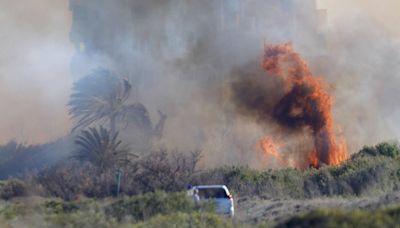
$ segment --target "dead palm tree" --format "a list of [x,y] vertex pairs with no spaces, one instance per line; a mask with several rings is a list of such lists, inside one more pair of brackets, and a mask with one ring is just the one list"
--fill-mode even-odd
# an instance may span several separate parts
[[166,115],[159,111],[160,121],[153,128],[148,111],[144,105],[140,103],[129,104],[128,100],[130,96],[132,88],[131,84],[126,79],[122,79],[107,70],[99,69],[76,82],[73,87],[73,92],[68,104],[69,108],[69,113],[75,122],[72,131],[74,131],[96,125],[104,125],[109,126],[110,132],[114,133],[118,130],[117,127],[125,127],[129,126],[134,127],[152,137],[161,137],[164,125],[166,119]]
[[76,120],[72,131],[85,128],[94,124],[95,123],[105,124],[107,121],[112,134],[116,132],[116,123],[118,118],[126,114],[126,110],[130,110],[140,112],[140,105],[127,105],[126,103],[130,95],[132,87],[130,83],[125,79],[121,79],[107,70],[97,70],[76,82],[73,87],[73,92],[68,106],[70,107],[69,112],[73,120]]

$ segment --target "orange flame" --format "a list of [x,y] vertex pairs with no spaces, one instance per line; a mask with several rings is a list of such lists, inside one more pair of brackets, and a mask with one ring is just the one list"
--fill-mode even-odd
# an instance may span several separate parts
[[[275,107],[273,113],[275,118],[283,127],[290,128],[296,128],[307,127],[311,130],[314,140],[314,150],[310,151],[306,159],[311,166],[318,167],[323,164],[334,165],[338,165],[348,158],[346,141],[341,135],[338,141],[334,131],[334,123],[331,110],[333,101],[332,97],[327,93],[328,85],[321,79],[313,76],[308,66],[298,53],[295,52],[291,44],[283,44],[281,45],[269,45],[265,46],[265,53],[262,65],[266,71],[282,80],[285,90],[285,95]],[[270,140],[267,138],[260,141],[261,147],[265,153],[271,155],[281,162],[284,163]]]
[[261,149],[261,150],[263,153],[261,157],[259,158],[263,161],[264,165],[266,163],[265,159],[275,158],[274,159],[281,165],[285,165],[285,167],[287,163],[282,156],[279,151],[280,151],[281,145],[273,142],[272,138],[268,137],[266,137],[262,139],[257,143],[257,148]]

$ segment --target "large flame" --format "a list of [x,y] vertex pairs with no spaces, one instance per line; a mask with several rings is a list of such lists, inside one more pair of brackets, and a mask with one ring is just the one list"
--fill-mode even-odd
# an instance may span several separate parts
[[[275,106],[273,112],[274,119],[281,125],[286,128],[308,128],[311,132],[314,142],[314,149],[309,152],[307,158],[308,164],[315,167],[319,167],[323,164],[332,165],[338,165],[348,158],[346,142],[342,136],[337,138],[334,129],[334,123],[332,115],[332,98],[328,93],[328,85],[321,79],[313,76],[308,66],[298,53],[295,52],[291,44],[283,44],[281,45],[267,45],[265,48],[264,58],[262,64],[263,68],[272,75],[279,78],[283,82],[285,94]],[[280,164],[285,164],[272,142],[267,137],[259,142],[260,148],[269,156],[274,156]]]

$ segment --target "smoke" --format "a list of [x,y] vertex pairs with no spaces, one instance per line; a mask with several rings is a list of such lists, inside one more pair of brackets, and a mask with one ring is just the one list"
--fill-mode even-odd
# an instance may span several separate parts
[[18,0],[14,1],[0,0],[0,25],[2,29],[0,61],[0,107],[1,111],[0,124],[0,143],[5,143],[13,138],[22,143],[43,143],[63,136],[69,131],[69,122],[65,107],[70,91],[71,79],[69,73],[69,63],[73,49],[68,40],[68,35],[70,27],[70,16],[68,12],[67,1],[57,0],[26,1]]
[[371,145],[384,140],[395,139],[399,137],[399,128],[398,107],[399,103],[394,100],[400,84],[399,70],[398,63],[400,59],[398,36],[394,35],[398,32],[398,28],[388,26],[394,22],[391,8],[398,4],[393,1],[385,1],[378,7],[372,1],[368,1],[363,4],[356,3],[360,7],[352,7],[346,10],[348,14],[341,13],[336,15],[336,24],[331,23],[327,28],[326,35],[329,39],[328,52],[321,69],[327,80],[334,83],[335,111],[335,118],[341,122],[344,133],[349,142],[349,148],[351,152],[355,152],[365,144]]
[[[303,56],[310,65],[310,71],[324,78],[331,87],[333,116],[334,121],[342,126],[343,133],[348,142],[350,152],[355,152],[364,145],[398,137],[400,133],[398,102],[395,98],[400,85],[398,64],[400,55],[392,16],[381,17],[384,13],[379,10],[396,3],[388,0],[380,3],[382,7],[370,7],[373,1],[320,1],[319,7],[328,7],[328,24],[324,24],[323,11],[317,11],[315,1],[255,1],[251,4],[243,1],[182,0],[88,1],[71,1],[72,16],[68,11],[68,1],[42,0],[43,4],[18,1],[9,4],[2,0],[0,6],[2,27],[7,33],[0,59],[1,107],[4,111],[0,121],[1,141],[5,142],[13,137],[30,142],[43,142],[66,134],[70,128],[65,105],[68,101],[72,79],[76,80],[99,66],[108,68],[129,79],[135,91],[132,100],[142,102],[149,110],[153,120],[158,119],[157,110],[161,110],[168,116],[163,137],[157,146],[183,150],[203,149],[206,164],[210,166],[225,164],[240,164],[256,166],[258,158],[254,154],[258,140],[264,136],[274,134],[279,127],[276,121],[266,121],[264,113],[257,109],[250,112],[237,104],[238,99],[250,99],[241,102],[268,107],[267,112],[271,112],[276,98],[285,95],[284,87],[270,77],[266,77],[260,61],[263,54],[264,43],[292,42],[295,50]],[[304,132],[294,131],[284,140],[291,159],[297,160],[296,148],[313,149],[313,139],[300,137]],[[253,93],[243,96],[239,95],[248,91],[245,86],[253,88]],[[75,54],[71,54],[72,44],[75,49]],[[71,29],[71,44],[68,40]],[[71,61],[71,76],[68,68]]]
[[[270,74],[274,76],[281,81],[269,83],[274,86],[264,91],[260,86],[259,82],[250,84],[246,79],[241,78],[233,84],[232,89],[234,101],[240,110],[246,115],[252,115],[257,114],[256,118],[267,125],[278,124],[280,129],[273,134],[278,135],[283,131],[287,131],[286,135],[293,132],[307,132],[313,137],[314,147],[312,150],[304,151],[298,149],[298,153],[302,154],[303,160],[308,160],[305,166],[311,165],[318,166],[322,164],[337,165],[344,161],[347,156],[347,150],[345,141],[338,143],[335,135],[334,124],[331,111],[332,107],[332,98],[329,94],[327,85],[324,81],[312,75],[308,66],[290,44],[283,44],[279,45],[266,45],[264,57],[262,64],[263,68]],[[271,155],[283,164],[285,159],[276,151],[279,151],[270,138],[261,139],[260,145],[261,149],[267,154]],[[301,162],[296,161],[296,167],[304,166]],[[278,92],[283,95],[276,96]]]

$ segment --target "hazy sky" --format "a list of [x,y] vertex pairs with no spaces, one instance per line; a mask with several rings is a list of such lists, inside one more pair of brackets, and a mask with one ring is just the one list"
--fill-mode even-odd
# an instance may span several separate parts
[[318,8],[324,8],[328,9],[329,23],[332,24],[336,21],[342,17],[348,17],[351,15],[358,14],[361,12],[369,13],[368,14],[371,18],[383,26],[392,36],[396,38],[400,36],[400,27],[397,25],[400,20],[400,0],[318,0]]
[[[72,81],[69,72],[69,62],[74,50],[69,40],[69,32],[71,24],[71,16],[68,6],[68,0],[0,0],[0,84],[0,143],[4,143],[14,138],[21,142],[40,143],[63,136],[69,131],[70,124],[65,106],[67,102]],[[336,19],[361,12],[365,12],[382,25],[394,37],[400,36],[400,30],[396,23],[400,20],[400,0],[319,0],[319,8],[328,8],[329,23],[334,24]]]

